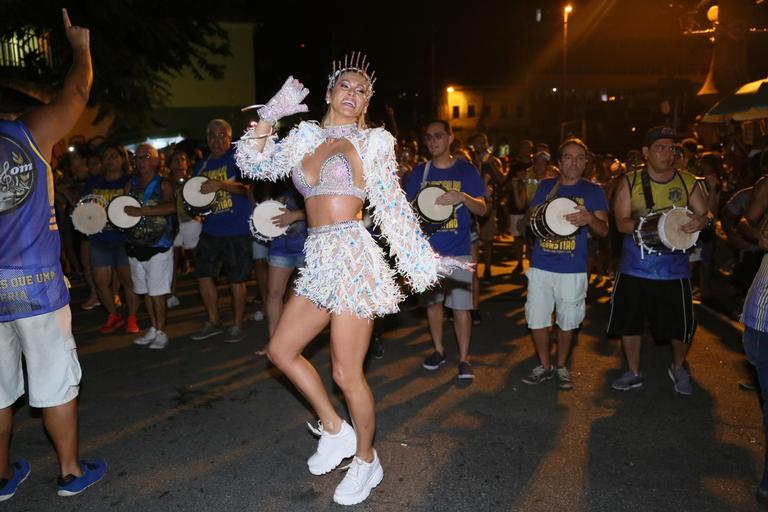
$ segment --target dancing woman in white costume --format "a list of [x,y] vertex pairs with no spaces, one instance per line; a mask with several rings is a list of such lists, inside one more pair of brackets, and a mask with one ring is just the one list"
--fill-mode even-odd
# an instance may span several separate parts
[[[307,461],[311,474],[320,475],[335,469],[345,457],[355,456],[345,476],[334,492],[334,501],[347,506],[364,501],[383,478],[383,470],[372,444],[375,430],[375,408],[373,396],[364,375],[363,364],[369,344],[374,317],[396,312],[403,296],[395,281],[395,271],[386,263],[382,251],[361,223],[363,202],[368,199],[373,220],[387,240],[395,258],[397,271],[404,275],[409,286],[419,293],[437,282],[438,274],[448,274],[459,262],[437,256],[430,247],[398,183],[393,137],[383,128],[365,129],[364,118],[376,81],[362,55],[356,52],[333,64],[325,96],[329,108],[321,123],[302,122],[280,141],[270,134],[277,119],[308,110],[302,102],[309,92],[297,79],[289,77],[276,95],[258,110],[260,121],[249,129],[237,146],[237,163],[246,176],[274,181],[290,173],[299,192],[305,197],[308,231],[305,268],[300,271],[294,295],[289,300],[266,350],[269,358],[305,396],[319,416],[318,428],[310,427],[320,438],[317,450]],[[330,323],[333,379],[342,391],[350,412],[353,427],[339,416],[315,368],[301,355],[304,348]]]

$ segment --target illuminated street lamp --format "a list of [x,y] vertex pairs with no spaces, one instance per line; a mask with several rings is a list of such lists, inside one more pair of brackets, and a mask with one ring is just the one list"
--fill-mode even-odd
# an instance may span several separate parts
[[563,121],[565,121],[566,111],[567,78],[567,52],[568,30],[568,20],[569,16],[573,11],[573,7],[571,4],[567,4],[563,10],[563,49],[562,72],[562,97]]

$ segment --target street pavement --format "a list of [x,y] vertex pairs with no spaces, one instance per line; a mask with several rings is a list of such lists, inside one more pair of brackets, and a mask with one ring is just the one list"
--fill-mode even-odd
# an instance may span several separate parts
[[[559,392],[553,380],[534,387],[520,381],[535,365],[533,348],[524,323],[524,278],[511,273],[515,263],[504,261],[509,245],[501,243],[492,281],[482,287],[482,324],[473,328],[471,353],[477,378],[471,384],[456,380],[457,350],[449,323],[446,330],[448,364],[430,373],[420,365],[432,350],[423,313],[410,298],[401,313],[384,320],[384,358],[368,360],[366,373],[377,401],[377,448],[385,473],[383,482],[357,510],[374,511],[744,511],[757,510],[753,494],[762,471],[763,433],[758,394],[738,389],[737,383],[750,375],[741,350],[739,325],[709,308],[697,306],[699,326],[689,358],[696,393],[688,397],[675,394],[666,372],[671,359],[670,346],[645,338],[642,359],[646,386],[625,393],[611,389],[609,384],[624,370],[620,344],[603,335],[609,312],[609,283],[598,277],[590,286],[588,312],[574,349],[572,368],[575,389]],[[99,335],[98,328],[105,315],[102,310],[82,311],[78,305],[86,297],[81,286],[73,290],[74,329],[84,374],[80,400],[81,456],[86,458],[105,457],[110,467],[104,480],[76,498],[56,497],[57,462],[41,425],[39,411],[17,404],[11,457],[30,459],[33,471],[14,498],[0,505],[0,511],[331,511],[345,508],[332,503],[333,490],[343,476],[341,469],[319,477],[308,474],[305,461],[317,445],[304,423],[316,420],[304,401],[272,365],[252,353],[266,341],[266,322],[247,322],[248,340],[230,345],[220,336],[197,342],[189,338],[206,318],[192,276],[180,279],[181,306],[170,311],[170,347],[160,351],[132,345],[132,334]],[[305,351],[332,390],[327,331]],[[220,287],[224,323],[232,320],[227,286]],[[337,388],[339,411],[345,411]]]

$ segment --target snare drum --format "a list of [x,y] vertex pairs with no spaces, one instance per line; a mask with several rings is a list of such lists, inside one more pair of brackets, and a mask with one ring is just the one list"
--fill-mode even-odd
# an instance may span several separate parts
[[201,186],[209,179],[203,176],[195,176],[187,180],[182,187],[182,198],[184,206],[191,216],[204,216],[211,213],[216,199],[216,192],[204,193],[201,192]]
[[110,202],[107,209],[107,217],[110,223],[117,229],[121,231],[126,231],[131,229],[138,225],[141,221],[143,217],[129,215],[123,210],[128,206],[141,207],[139,200],[132,196],[128,195],[121,195],[113,198]]
[[569,214],[578,212],[578,203],[569,197],[557,197],[553,199],[540,204],[533,209],[529,222],[529,226],[532,232],[537,238],[548,239],[555,239],[568,237],[573,235],[580,228],[564,218]]
[[686,207],[672,207],[671,209],[649,213],[639,219],[638,225],[633,235],[635,242],[641,247],[641,253],[656,254],[678,251],[684,252],[695,245],[699,236],[699,232],[686,233],[681,230],[681,226],[690,221],[689,216],[692,212]]
[[262,241],[269,241],[283,235],[287,232],[289,226],[281,227],[275,225],[272,219],[284,213],[283,209],[286,209],[286,205],[276,200],[267,200],[257,204],[251,215],[249,224],[253,237]]
[[437,198],[448,192],[442,186],[432,185],[422,188],[416,197],[414,203],[414,207],[424,223],[440,226],[444,224],[453,216],[455,209],[455,205],[441,205],[436,203]]
[[101,232],[107,225],[106,201],[101,195],[91,194],[85,196],[78,201],[71,215],[72,223],[74,228],[81,233],[85,235],[93,235]]

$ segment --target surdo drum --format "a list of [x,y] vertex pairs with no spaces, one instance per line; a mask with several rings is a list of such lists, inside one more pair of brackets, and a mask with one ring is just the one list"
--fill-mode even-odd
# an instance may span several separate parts
[[201,186],[209,179],[203,176],[195,176],[187,180],[182,187],[182,195],[183,203],[187,211],[193,216],[204,216],[211,213],[216,197],[216,192],[204,193],[201,192]]
[[272,219],[284,213],[283,209],[286,209],[286,205],[276,200],[267,200],[257,204],[251,215],[249,224],[253,237],[259,240],[268,241],[283,235],[287,232],[289,226],[280,227],[275,225]]
[[128,206],[141,207],[139,200],[132,196],[128,195],[121,195],[112,199],[109,204],[107,210],[107,216],[110,223],[117,229],[121,231],[126,231],[131,229],[138,225],[141,221],[143,217],[129,215],[123,210]]
[[529,225],[532,232],[537,238],[548,239],[564,238],[573,235],[580,228],[564,218],[569,214],[578,212],[578,203],[569,197],[557,197],[540,204],[533,209],[530,220]]
[[698,240],[699,232],[686,233],[681,230],[681,226],[689,222],[691,211],[685,207],[673,207],[667,210],[652,212],[640,218],[633,236],[635,241],[641,247],[641,254],[667,253],[677,251],[683,252],[694,246]]
[[80,199],[76,205],[71,215],[72,223],[74,228],[81,233],[85,235],[93,235],[102,231],[107,226],[107,205],[106,201],[101,195],[89,194]]

